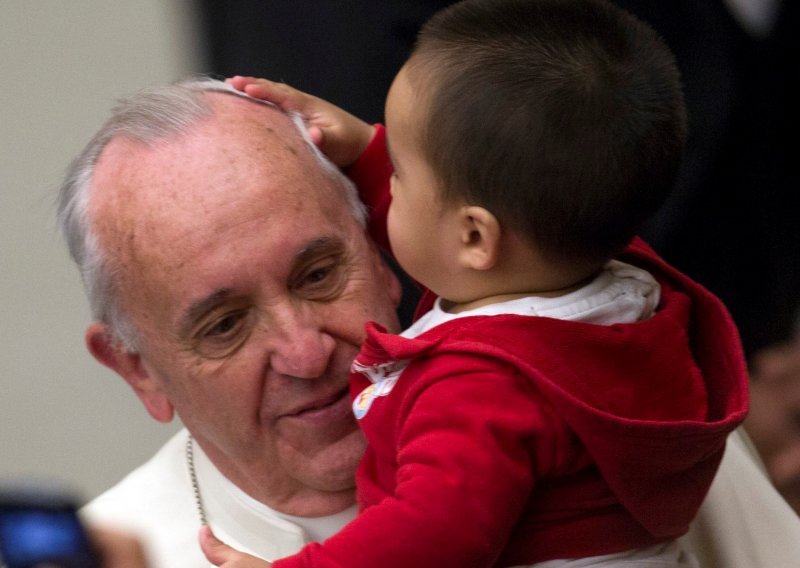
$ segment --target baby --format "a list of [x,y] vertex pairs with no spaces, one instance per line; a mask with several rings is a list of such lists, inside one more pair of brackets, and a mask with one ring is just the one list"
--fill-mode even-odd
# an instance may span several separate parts
[[[269,81],[238,77],[230,81],[240,90],[306,116],[314,141],[355,180],[372,213],[372,233],[425,290],[416,322],[398,337],[368,323],[366,340],[351,370],[355,413],[369,444],[356,477],[359,516],[327,542],[310,544],[295,556],[275,561],[274,566],[418,567],[513,566],[693,566],[676,539],[686,532],[707,491],[722,455],[727,434],[743,420],[747,403],[747,379],[735,327],[720,301],[660,259],[633,235],[671,192],[685,141],[685,112],[678,72],[668,48],[648,26],[604,0],[466,0],[440,11],[423,28],[411,57],[396,76],[386,101],[386,128],[369,126],[326,102]],[[205,529],[200,540],[209,560],[220,566],[269,566],[220,543]]]

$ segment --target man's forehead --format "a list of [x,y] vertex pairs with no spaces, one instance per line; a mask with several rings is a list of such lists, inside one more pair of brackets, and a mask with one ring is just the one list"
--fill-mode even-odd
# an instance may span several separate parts
[[250,97],[245,95],[241,96],[232,92],[211,90],[202,94],[209,102],[217,119],[224,124],[230,124],[232,119],[238,125],[245,124],[253,126],[258,126],[269,131],[277,129],[285,134],[289,134],[292,138],[301,136],[292,120],[285,112],[271,104]]
[[113,138],[103,151],[98,162],[93,181],[105,193],[108,187],[113,187],[115,193],[121,192],[131,185],[126,180],[139,182],[141,186],[132,189],[141,196],[150,188],[167,182],[173,186],[187,185],[205,192],[209,188],[197,187],[197,178],[200,173],[211,184],[214,178],[207,179],[208,172],[222,171],[226,179],[239,175],[270,173],[279,176],[291,173],[294,168],[304,169],[311,177],[319,167],[306,143],[289,117],[277,109],[227,93],[211,91],[205,94],[213,111],[210,115],[198,118],[195,122],[182,130],[147,142],[142,142],[123,133]]
[[[225,139],[246,137],[251,138],[239,148],[246,154],[253,154],[257,151],[251,149],[253,142],[260,140],[280,146],[293,145],[292,153],[313,155],[292,117],[273,105],[245,96],[241,96],[225,91],[210,90],[201,93],[210,112],[200,113],[191,118],[182,115],[185,111],[175,109],[178,114],[173,120],[168,108],[161,110],[161,116],[146,116],[141,119],[141,124],[134,124],[120,129],[101,153],[100,161],[117,146],[139,147],[143,149],[151,149],[158,154],[163,154],[165,148],[175,150],[174,158],[181,161],[198,157],[203,157],[205,153],[227,147]],[[143,159],[143,153],[128,157],[126,150],[122,155],[134,163]],[[200,152],[191,142],[199,141],[208,142]]]
[[182,215],[191,224],[200,224],[202,219],[248,200],[282,201],[293,194],[301,194],[304,199],[313,201],[315,197],[329,201],[338,192],[336,184],[321,166],[291,119],[281,111],[267,105],[224,92],[209,92],[204,94],[213,112],[176,134],[167,136],[147,144],[122,136],[114,138],[102,152],[93,176],[90,203],[90,215],[98,223],[101,215],[108,218],[106,223],[130,233],[128,225],[165,225],[161,218]]
[[295,203],[292,215],[300,218],[315,197],[328,201],[337,192],[331,178],[325,175],[289,118],[276,109],[225,93],[208,93],[215,113],[210,117],[204,118],[181,134],[148,145],[122,137],[112,140],[102,154],[96,168],[91,192],[90,213],[103,240],[135,234],[141,236],[144,231],[163,234],[172,230],[201,231],[208,225],[225,225],[239,220],[244,210],[248,215],[263,209],[265,201],[274,212],[286,208],[292,197],[302,196],[304,201]]

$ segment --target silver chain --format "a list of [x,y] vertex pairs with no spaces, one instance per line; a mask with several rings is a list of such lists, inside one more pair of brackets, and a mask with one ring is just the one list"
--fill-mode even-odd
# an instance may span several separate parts
[[189,434],[186,444],[185,452],[187,465],[190,479],[200,520],[202,526],[208,526],[205,509],[203,504],[198,481],[195,468],[194,459],[194,454],[193,437]]

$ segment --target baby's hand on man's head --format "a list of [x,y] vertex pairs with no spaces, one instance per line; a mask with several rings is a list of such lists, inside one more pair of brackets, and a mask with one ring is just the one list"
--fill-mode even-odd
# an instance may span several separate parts
[[273,565],[271,563],[261,559],[236,550],[216,538],[208,526],[205,526],[200,529],[199,536],[199,540],[201,548],[208,561],[215,566],[219,566],[225,568],[269,568]]
[[360,119],[340,108],[324,100],[293,88],[285,84],[251,77],[236,76],[226,80],[230,85],[252,97],[271,102],[285,111],[298,113],[304,119],[311,139],[332,162],[342,168],[354,163],[370,142],[374,133],[374,128]]

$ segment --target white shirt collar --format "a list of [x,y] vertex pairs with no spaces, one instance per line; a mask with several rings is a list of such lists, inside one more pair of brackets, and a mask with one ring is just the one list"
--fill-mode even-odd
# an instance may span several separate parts
[[400,335],[411,338],[447,321],[466,316],[486,316],[508,314],[535,316],[605,325],[620,323],[630,323],[647,319],[654,313],[660,299],[660,286],[648,271],[612,259],[604,268],[598,276],[586,285],[570,293],[556,297],[529,296],[488,305],[458,313],[448,313],[441,308],[441,298],[437,299],[432,309]]
[[240,550],[272,560],[293,554],[307,542],[325,540],[357,515],[356,505],[334,515],[312,518],[297,517],[280,513],[251,497],[223,475],[211,462],[199,446],[195,443],[194,450],[196,471],[202,499],[209,523],[217,536]]

